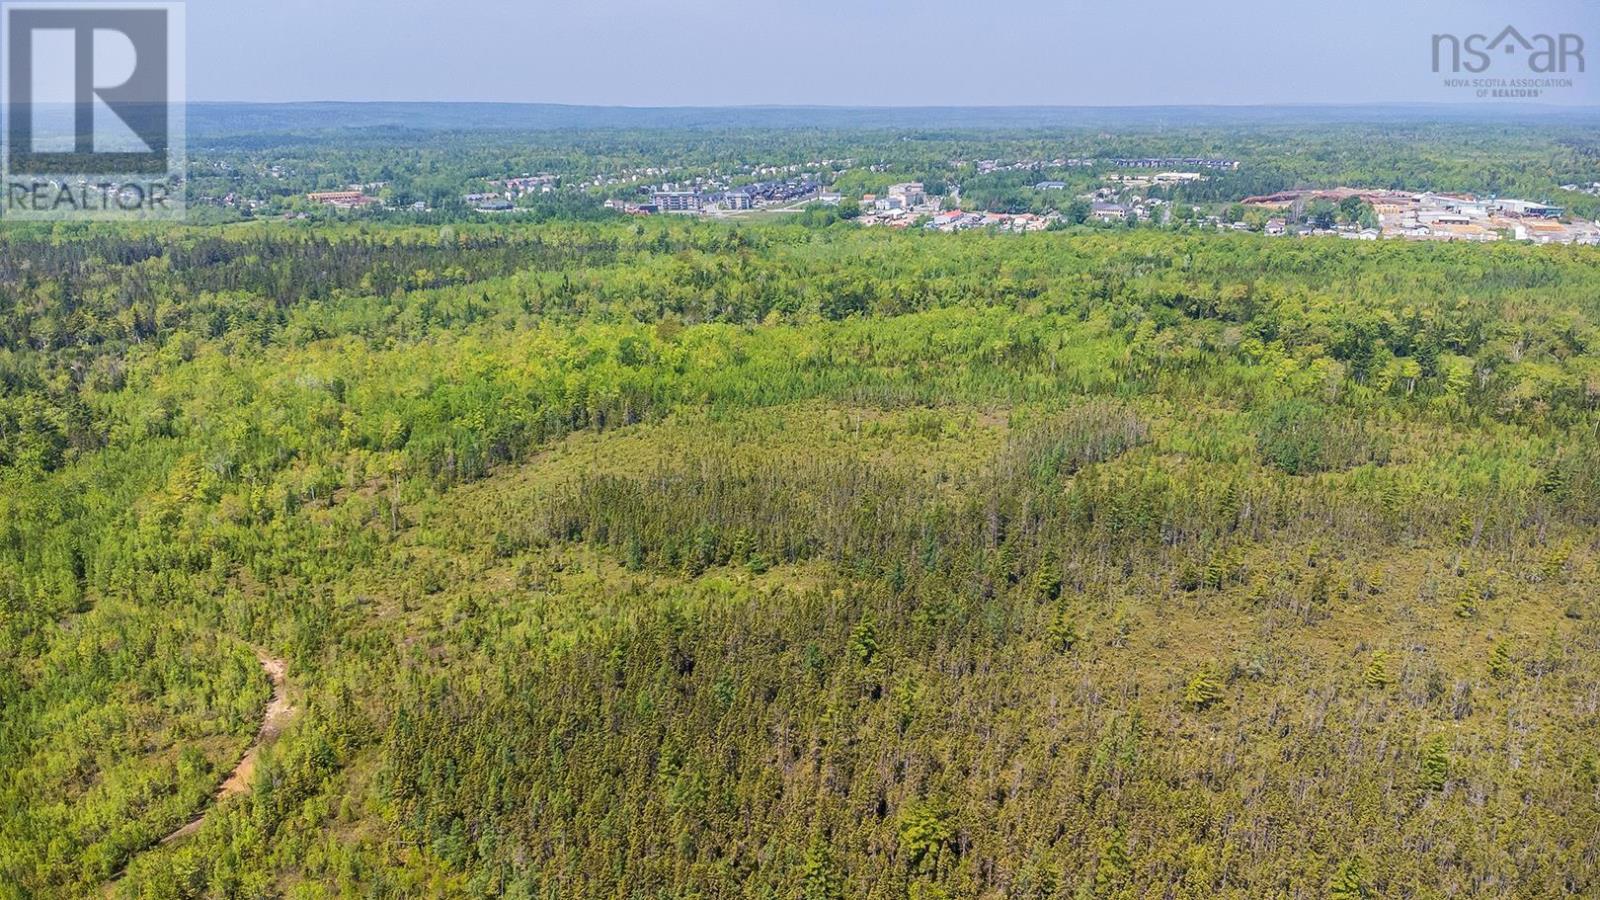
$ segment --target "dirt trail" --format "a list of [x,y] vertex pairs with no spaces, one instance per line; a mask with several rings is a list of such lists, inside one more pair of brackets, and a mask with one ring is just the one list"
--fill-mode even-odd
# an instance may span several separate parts
[[215,805],[225,799],[248,791],[259,755],[264,745],[276,737],[292,719],[297,711],[287,700],[286,662],[272,657],[257,649],[257,655],[263,670],[268,676],[272,685],[272,696],[264,711],[256,738],[228,778],[222,783],[210,805],[193,819],[161,840],[160,845],[167,845],[195,833],[203,823],[206,816]]
[[[190,821],[162,839],[158,844],[165,846],[194,834],[201,826],[212,809],[222,800],[248,791],[259,755],[264,745],[279,735],[298,712],[289,702],[287,695],[286,661],[272,657],[260,649],[255,650],[257,657],[272,686],[272,695],[263,713],[256,737],[234,770],[218,789],[211,803]],[[102,893],[106,896],[113,896],[117,885],[125,873],[130,857],[105,885]]]

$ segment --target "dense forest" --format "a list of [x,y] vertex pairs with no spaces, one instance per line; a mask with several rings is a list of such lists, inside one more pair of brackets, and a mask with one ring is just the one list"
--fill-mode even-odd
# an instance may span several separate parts
[[[650,221],[428,226],[251,222],[216,228],[9,227],[0,243],[0,897],[988,898],[1596,896],[1600,877],[1600,250],[1111,231],[1015,236]],[[252,741],[273,689],[259,659],[283,659],[292,718],[256,761],[245,792],[212,801]]]

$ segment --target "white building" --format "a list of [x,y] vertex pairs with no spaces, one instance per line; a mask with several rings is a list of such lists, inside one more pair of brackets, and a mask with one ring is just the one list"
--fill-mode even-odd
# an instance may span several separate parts
[[900,202],[896,208],[908,208],[922,205],[927,202],[927,196],[924,184],[915,182],[891,185],[887,191],[887,197],[892,200],[898,198]]

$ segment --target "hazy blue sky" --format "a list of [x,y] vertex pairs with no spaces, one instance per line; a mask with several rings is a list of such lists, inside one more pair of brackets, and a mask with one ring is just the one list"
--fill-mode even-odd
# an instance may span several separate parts
[[[853,105],[1010,104],[1115,105],[1446,101],[1472,99],[1449,92],[1431,70],[1431,38],[1435,32],[1496,33],[1509,23],[1525,33],[1575,31],[1583,36],[1591,64],[1600,64],[1600,3],[1595,0],[1132,0],[963,0],[448,0],[189,0],[189,95],[195,100],[476,100],[638,105],[805,104]],[[1551,94],[1553,102],[1600,104],[1600,72],[1592,65],[1573,88]]]

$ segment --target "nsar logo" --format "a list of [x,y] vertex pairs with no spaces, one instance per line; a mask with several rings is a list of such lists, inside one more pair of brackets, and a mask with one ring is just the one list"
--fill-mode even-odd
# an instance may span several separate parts
[[1585,73],[1585,45],[1582,36],[1574,33],[1523,35],[1516,27],[1508,26],[1492,38],[1485,34],[1472,34],[1464,37],[1452,34],[1436,34],[1432,35],[1433,71],[1484,73],[1494,65],[1497,56],[1507,59],[1521,59],[1529,72],[1540,74],[1563,74],[1571,72]]

